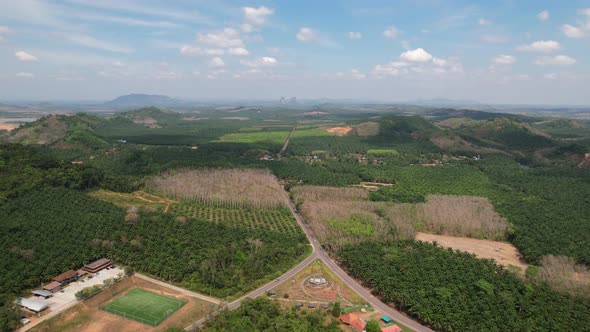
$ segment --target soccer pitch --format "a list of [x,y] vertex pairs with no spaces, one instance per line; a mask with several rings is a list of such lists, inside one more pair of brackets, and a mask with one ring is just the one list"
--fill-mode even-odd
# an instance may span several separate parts
[[166,296],[153,293],[139,288],[135,288],[120,298],[102,308],[102,310],[155,327],[183,306],[186,302]]

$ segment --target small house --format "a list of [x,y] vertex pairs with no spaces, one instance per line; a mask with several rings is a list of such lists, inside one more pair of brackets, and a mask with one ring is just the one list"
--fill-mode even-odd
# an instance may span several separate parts
[[309,303],[308,306],[308,308],[313,309],[317,306],[313,303]]
[[327,310],[329,307],[329,305],[325,303],[321,305],[321,308],[325,310]]
[[395,325],[392,325],[381,328],[381,332],[402,332],[402,330],[398,325],[394,324]]
[[57,292],[61,290],[61,285],[60,283],[56,281],[53,281],[43,286],[42,289],[50,292],[53,293]]
[[303,307],[303,304],[299,302],[298,302],[294,304],[295,308],[299,308]]
[[361,332],[365,330],[365,326],[366,324],[362,322],[358,316],[352,313],[348,313],[340,316],[340,320],[344,323],[350,326],[357,331]]

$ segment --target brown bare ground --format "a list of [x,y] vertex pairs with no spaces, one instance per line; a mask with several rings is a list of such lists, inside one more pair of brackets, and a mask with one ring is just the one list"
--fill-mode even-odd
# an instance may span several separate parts
[[352,127],[350,126],[341,126],[339,127],[335,127],[327,128],[326,130],[330,133],[335,134],[341,136],[343,136],[347,134],[351,131],[352,131]]
[[507,221],[496,212],[493,205],[488,199],[483,197],[469,196],[429,195],[425,203],[420,204],[418,214],[418,218],[424,221],[424,229],[431,233],[455,236],[465,236],[475,238],[497,240],[504,240],[508,225]]
[[11,123],[0,123],[0,130],[5,130],[9,131],[13,130],[19,126],[19,124]]
[[508,267],[512,265],[521,269],[521,274],[526,271],[527,265],[521,259],[520,253],[514,246],[508,243],[496,241],[475,239],[463,237],[459,237],[444,235],[438,235],[416,232],[416,240],[426,242],[435,242],[444,247],[450,248],[474,254],[480,258],[490,258],[495,260],[499,264]]
[[286,207],[288,200],[287,195],[275,176],[267,169],[218,169],[202,168],[204,169],[183,169],[166,172],[147,181],[146,186],[151,190],[179,199],[189,201],[197,201],[215,204],[219,203],[233,207],[250,206],[260,208]]
[[[202,300],[187,296],[176,291],[136,277],[125,279],[101,292],[93,297],[78,304],[55,317],[31,329],[34,332],[49,332],[58,330],[65,332],[79,332],[112,331],[123,332],[146,331],[162,331],[170,327],[183,327],[195,320],[206,315],[212,309],[211,304]],[[102,306],[111,301],[122,296],[130,290],[135,288],[140,288],[187,301],[184,306],[155,328],[100,310]]]

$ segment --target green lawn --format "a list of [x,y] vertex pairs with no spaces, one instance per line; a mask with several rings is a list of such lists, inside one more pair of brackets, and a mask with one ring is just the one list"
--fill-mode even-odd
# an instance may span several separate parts
[[137,288],[135,288],[120,298],[102,308],[102,310],[155,327],[183,306],[186,302],[166,296],[157,294]]

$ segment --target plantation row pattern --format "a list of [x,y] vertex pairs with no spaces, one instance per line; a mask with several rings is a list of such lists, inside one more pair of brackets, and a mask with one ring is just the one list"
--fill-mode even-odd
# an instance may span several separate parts
[[219,208],[203,204],[191,204],[182,203],[170,205],[168,212],[178,216],[182,216],[202,220],[207,220],[217,223],[223,223],[230,226],[243,227],[254,230],[270,230],[285,234],[297,235],[301,233],[300,229],[296,221],[288,209],[239,209]]

